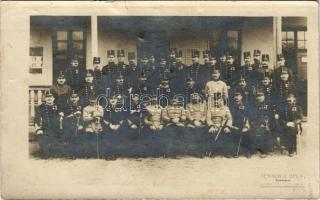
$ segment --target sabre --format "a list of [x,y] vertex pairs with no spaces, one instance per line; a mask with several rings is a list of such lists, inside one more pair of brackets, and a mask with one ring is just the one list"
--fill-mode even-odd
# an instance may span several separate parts
[[224,124],[222,124],[224,125],[220,127],[218,132],[216,136],[214,141],[218,141],[217,140],[223,127],[225,127],[228,120],[225,120]]

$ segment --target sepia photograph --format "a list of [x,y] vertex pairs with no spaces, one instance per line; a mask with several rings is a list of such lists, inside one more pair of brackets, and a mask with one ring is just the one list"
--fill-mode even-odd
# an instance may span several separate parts
[[[107,159],[126,157],[175,157],[179,156],[212,157],[220,156],[231,157],[272,156],[279,153],[284,156],[294,156],[297,152],[300,136],[307,130],[302,127],[307,120],[307,24],[307,17],[277,17],[275,23],[273,17],[199,17],[109,16],[97,16],[97,26],[92,29],[90,17],[74,16],[30,16],[30,71],[34,76],[34,84],[30,86],[30,134],[31,144],[36,147],[33,155],[43,158],[80,158],[93,157]],[[97,48],[97,57],[93,57],[89,51],[93,43]],[[272,43],[274,30],[281,41]],[[92,34],[99,35],[94,40]]]
[[1,111],[1,146],[2,196],[8,198],[52,199],[117,198],[243,198],[319,198],[319,99],[318,3],[307,2],[193,2],[120,2],[80,2],[76,5],[71,2],[9,2],[1,3]]

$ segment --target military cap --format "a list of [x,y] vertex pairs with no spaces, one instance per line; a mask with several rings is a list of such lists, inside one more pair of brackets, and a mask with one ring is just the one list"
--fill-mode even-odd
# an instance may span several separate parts
[[160,62],[166,61],[166,59],[164,58],[160,58]]
[[241,95],[242,97],[242,94],[240,90],[238,89],[236,89],[234,93],[233,92],[234,96],[236,96]]
[[60,71],[58,77],[60,79],[64,79],[65,78],[64,73],[63,71]]
[[49,90],[45,92],[45,97],[52,97],[53,95],[50,90]]
[[244,59],[252,57],[251,56],[251,55],[250,51],[247,51],[243,53]]
[[154,55],[153,54],[149,54],[149,59],[154,58]]
[[269,61],[269,55],[267,54],[262,54],[262,61]]
[[117,57],[125,57],[125,51],[123,50],[117,50]]
[[257,49],[255,49],[254,52],[254,54],[252,55],[256,56],[260,56],[261,55],[261,51]]
[[88,69],[86,71],[86,75],[84,76],[88,77],[92,77],[93,75],[93,74],[92,70]]
[[202,52],[203,58],[207,58],[210,57],[210,51],[207,50]]
[[100,57],[93,57],[93,64],[100,64]]
[[73,55],[72,56],[72,60],[78,60],[79,58],[80,57],[76,54],[75,54]]
[[113,50],[107,50],[107,55],[108,57],[113,56],[115,56],[115,51]]
[[241,74],[239,78],[239,82],[241,80],[245,80],[245,77]]
[[257,87],[255,91],[255,95],[258,96],[263,96],[264,94],[264,92],[262,88],[261,87]]
[[295,95],[291,93],[289,93],[287,97],[287,99],[296,99]]
[[97,100],[95,95],[94,94],[90,96],[89,101],[91,102],[95,102]]
[[144,53],[142,56],[142,59],[148,60],[148,58],[147,54]]
[[131,60],[135,59],[136,58],[135,53],[136,52],[128,52],[128,59]]
[[285,59],[284,58],[283,54],[277,54],[277,61],[280,61],[281,59]]
[[192,50],[192,58],[199,57],[199,51],[197,50]]
[[220,72],[220,70],[218,69],[214,69],[212,73],[213,74],[221,73]]
[[71,98],[72,97],[73,98],[77,98],[78,96],[78,94],[74,91],[76,90],[72,90]]
[[289,69],[286,67],[281,67],[280,70],[281,75],[282,74],[286,73],[287,75],[289,73]]
[[170,54],[174,54],[177,55],[177,48],[170,48]]
[[176,57],[177,57],[181,58],[182,56],[182,50],[178,50],[177,53]]
[[186,77],[186,81],[189,82],[189,81],[193,81],[193,80],[192,76],[189,75]]

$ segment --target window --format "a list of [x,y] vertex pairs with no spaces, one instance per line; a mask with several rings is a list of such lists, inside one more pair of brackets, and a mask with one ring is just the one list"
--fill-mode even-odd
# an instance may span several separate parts
[[30,65],[29,72],[34,74],[39,73],[41,74],[42,73],[43,59],[43,47],[31,47],[30,50],[29,55],[30,53]]
[[285,49],[292,49],[305,50],[306,48],[306,40],[307,42],[306,34],[307,36],[306,31],[283,31],[282,34],[282,48]]
[[297,34],[297,48],[301,50],[307,49],[306,48],[306,40],[307,42],[306,35],[306,31],[298,31]]

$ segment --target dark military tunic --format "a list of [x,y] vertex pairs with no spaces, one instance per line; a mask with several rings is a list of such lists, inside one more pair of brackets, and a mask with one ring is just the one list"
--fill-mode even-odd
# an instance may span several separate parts
[[95,70],[94,68],[93,75],[94,79],[94,83],[97,87],[97,91],[99,94],[105,92],[105,87],[103,83],[103,77],[102,72],[101,70],[96,68]]
[[107,65],[102,68],[103,80],[103,84],[105,87],[106,88],[111,88],[114,83],[117,76],[117,65],[113,62],[109,62]]
[[274,126],[273,116],[274,116],[273,110],[271,106],[265,102],[262,103],[256,102],[252,109],[250,119],[252,125],[252,129],[251,134],[253,142],[253,151],[261,151],[261,153],[266,153],[270,152],[273,144],[271,132]]
[[275,89],[271,83],[270,85],[266,86],[262,85],[261,87],[264,93],[265,97],[265,102],[273,108],[275,104]]
[[67,103],[71,92],[71,90],[70,86],[65,84],[61,85],[59,84],[57,84],[53,86],[51,90],[53,95],[55,99],[55,103],[62,112],[65,112]]
[[277,102],[279,103],[284,103],[289,94],[294,94],[296,97],[296,88],[292,81],[280,81],[277,86]]
[[66,71],[65,73],[66,79],[66,83],[70,86],[72,90],[75,90],[75,92],[79,92],[82,87],[84,83],[84,70],[83,70],[79,67],[74,67],[70,66]]
[[93,83],[86,83],[83,87],[81,91],[80,92],[80,105],[83,107],[87,106],[88,104],[89,106],[90,97],[95,96],[93,95],[97,95],[97,88],[95,84]]
[[234,64],[227,64],[223,70],[223,78],[226,83],[228,86],[232,86],[234,83],[237,77],[236,76],[236,68]]
[[[299,105],[293,104],[291,105],[287,103],[284,104],[284,105],[279,108],[279,118],[280,132],[281,140],[285,145],[290,154],[296,151],[296,136],[299,130],[300,132],[301,130],[301,124],[300,120],[302,119],[302,111]],[[293,123],[294,126],[291,127],[287,126],[288,121],[289,122]]]
[[[79,104],[75,104],[69,103],[67,106],[67,111],[66,109],[65,117],[63,121],[63,132],[68,135],[77,135],[82,133],[83,129],[81,131],[79,128],[84,126],[84,122],[82,116],[82,108]],[[75,112],[80,112],[80,114],[79,115],[75,115]]]
[[192,77],[195,82],[195,91],[198,93],[202,93],[203,87],[203,80],[199,80],[202,78],[200,74],[201,66],[199,63],[193,63],[193,64],[185,68],[185,75],[188,76]]
[[136,91],[139,87],[139,78],[141,74],[141,71],[137,66],[133,65],[129,65],[128,69],[127,78],[127,82],[128,88],[132,88],[133,91]]
[[53,105],[51,106],[44,103],[40,105],[39,105],[36,110],[35,120],[35,124],[40,127],[40,129],[44,131],[44,133],[58,133],[58,132],[60,129],[60,119],[58,107],[55,105]]
[[239,79],[241,76],[244,77],[250,87],[255,86],[256,82],[255,72],[255,68],[254,68],[255,66],[250,64],[246,64],[241,66],[237,69],[236,76],[236,80],[240,80]]
[[231,93],[232,97],[234,96],[235,92],[240,92],[242,96],[243,100],[242,98],[243,103],[245,106],[249,106],[253,104],[254,102],[254,96],[253,91],[254,93],[254,88],[249,86],[248,85],[244,87],[239,87],[241,86],[237,85],[236,86],[232,88]]

